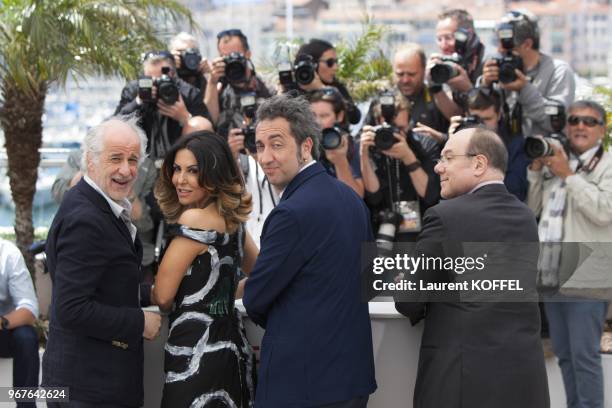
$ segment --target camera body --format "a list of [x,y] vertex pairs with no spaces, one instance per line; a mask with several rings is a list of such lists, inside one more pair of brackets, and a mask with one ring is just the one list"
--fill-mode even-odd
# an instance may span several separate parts
[[294,90],[299,88],[299,85],[309,85],[314,79],[318,65],[312,58],[310,55],[303,54],[299,56],[297,60],[293,66],[289,61],[279,64],[278,69],[280,83],[286,91]]
[[495,60],[499,68],[499,82],[506,84],[515,81],[517,78],[515,71],[517,69],[523,72],[524,68],[523,62],[521,57],[514,54],[512,51],[515,46],[514,35],[514,26],[510,23],[502,23],[498,28],[498,36],[500,40],[503,51]]
[[373,128],[375,135],[374,141],[376,149],[380,151],[387,150],[397,143],[397,140],[394,135],[395,133],[399,133],[400,130],[396,127],[388,124],[386,122]]
[[482,119],[478,116],[474,115],[468,115],[463,117],[462,116],[461,122],[457,128],[456,127],[455,132],[457,132],[461,130],[466,129],[478,127],[482,127],[483,123]]
[[430,73],[432,81],[437,84],[442,84],[447,82],[451,79],[459,75],[459,71],[454,64],[463,65],[463,58],[459,54],[455,53],[449,56],[447,55],[441,57],[442,62],[436,64],[431,68]]
[[231,52],[228,56],[224,57],[225,69],[224,75],[229,83],[241,83],[247,81],[247,72],[248,62],[245,56],[237,52]]
[[396,233],[402,219],[401,215],[394,211],[388,209],[381,211],[378,215],[378,221],[379,225],[376,237],[377,248],[382,255],[392,253],[393,247],[393,242],[395,241]]
[[240,101],[241,111],[244,117],[250,119],[250,124],[241,128],[241,132],[244,137],[244,147],[250,152],[254,153],[256,150],[255,127],[253,124],[256,118],[257,102],[256,94],[253,92],[249,92],[241,94]]
[[538,137],[530,136],[525,138],[524,150],[527,156],[531,159],[535,159],[554,155],[553,143],[558,142],[567,153],[569,150],[569,142],[567,136],[562,132],[565,126],[566,118],[565,108],[563,104],[553,100],[548,100],[545,104],[545,112],[549,119],[553,131],[548,137]]
[[177,82],[174,78],[169,76],[170,68],[166,67],[162,67],[162,77],[154,79],[148,76],[143,76],[139,78],[138,83],[139,87],[138,90],[138,94],[142,102],[146,104],[155,104],[156,100],[154,100],[152,90],[154,86],[157,90],[157,98],[161,100],[168,105],[172,105],[178,101],[179,95],[179,90]]
[[198,49],[196,48],[190,48],[181,52],[180,58],[181,62],[181,66],[177,72],[179,76],[190,76],[197,75],[199,71],[199,68],[202,57]]

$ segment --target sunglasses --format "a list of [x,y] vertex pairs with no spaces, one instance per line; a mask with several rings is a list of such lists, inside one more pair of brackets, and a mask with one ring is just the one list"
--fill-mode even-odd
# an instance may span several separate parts
[[229,36],[229,37],[238,36],[244,38],[246,38],[242,31],[239,29],[227,29],[229,30],[224,30],[218,33],[217,35],[217,39],[219,40],[224,37]]
[[572,115],[568,117],[568,124],[572,126],[576,126],[581,122],[588,127],[594,127],[598,125],[604,125],[603,121],[600,120],[596,118],[588,116],[578,116]]
[[160,57],[162,58],[174,60],[174,56],[168,51],[167,50],[164,50],[160,51],[149,51],[142,54],[142,62],[144,62],[154,57]]
[[338,59],[334,58],[329,58],[325,60],[319,60],[319,62],[322,62],[326,64],[328,68],[332,68],[334,66],[338,64]]

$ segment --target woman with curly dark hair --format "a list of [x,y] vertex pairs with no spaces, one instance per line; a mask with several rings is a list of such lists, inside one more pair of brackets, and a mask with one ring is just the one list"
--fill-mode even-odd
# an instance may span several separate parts
[[155,195],[168,224],[167,230],[171,238],[159,268],[152,294],[153,301],[164,311],[170,311],[170,328],[165,350],[165,364],[166,378],[161,407],[207,406],[207,401],[215,401],[221,406],[251,407],[254,399],[254,356],[245,336],[245,331],[234,307],[235,296],[241,296],[245,281],[237,281],[241,271],[249,273],[254,264],[257,253],[256,246],[242,227],[251,209],[251,195],[245,192],[244,184],[227,142],[215,133],[201,131],[184,136],[172,148],[165,158],[155,190]]

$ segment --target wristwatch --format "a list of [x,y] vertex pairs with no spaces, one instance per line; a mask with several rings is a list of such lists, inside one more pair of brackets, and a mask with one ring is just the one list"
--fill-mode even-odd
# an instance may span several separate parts
[[2,329],[3,330],[7,330],[9,327],[10,322],[9,321],[5,316],[0,316],[0,325]]
[[421,167],[421,164],[419,160],[416,160],[416,161],[410,164],[406,165],[405,166],[408,172],[412,172],[416,170]]

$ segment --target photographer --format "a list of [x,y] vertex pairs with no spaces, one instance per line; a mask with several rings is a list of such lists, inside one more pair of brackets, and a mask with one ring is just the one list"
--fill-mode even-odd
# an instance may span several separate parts
[[451,89],[453,98],[447,98],[445,93],[436,94],[438,106],[445,114],[447,118],[456,113],[462,113],[467,110],[466,95],[482,71],[482,59],[484,51],[484,47],[475,31],[473,17],[464,9],[452,9],[439,14],[436,29],[436,40],[441,54],[431,54],[427,66],[428,80],[434,90],[436,84],[440,85],[445,84]]
[[252,195],[253,208],[246,223],[246,228],[258,249],[260,246],[260,239],[265,221],[270,213],[279,201],[278,191],[270,184],[263,170],[256,159],[255,132],[256,113],[258,106],[255,95],[246,95],[241,98],[240,103],[243,120],[241,127],[230,129],[227,138],[230,149],[245,181],[246,190]]
[[332,44],[324,40],[312,38],[309,42],[302,45],[299,49],[296,56],[296,64],[306,55],[310,56],[315,67],[315,76],[311,84],[300,85],[300,88],[305,91],[311,91],[319,89],[323,87],[334,87],[339,91],[343,98],[346,106],[346,120],[351,124],[356,124],[360,122],[361,118],[361,113],[355,105],[353,100],[348,90],[344,84],[336,78],[336,73],[339,67],[339,63],[336,51]]
[[251,54],[247,37],[238,29],[230,29],[219,32],[217,36],[217,46],[220,57],[213,60],[207,88],[204,96],[206,105],[210,109],[211,116],[219,134],[227,136],[230,129],[242,127],[243,118],[240,103],[241,96],[245,94],[254,94],[257,100],[271,97],[271,94],[261,78],[256,75],[254,66],[251,60]]
[[409,105],[405,98],[398,95],[389,102],[389,95],[384,95],[374,102],[372,111],[379,126],[363,126],[360,142],[360,164],[365,190],[365,200],[371,210],[375,227],[390,220],[394,223],[394,241],[415,241],[421,228],[422,217],[426,209],[438,203],[440,192],[439,177],[435,174],[433,161],[414,138],[413,133],[407,130],[409,125]]
[[[602,106],[592,101],[579,101],[572,104],[568,111],[568,127],[569,151],[567,155],[559,145],[553,144],[554,154],[535,159],[528,170],[529,189],[528,205],[539,217],[539,236],[544,245],[542,251],[549,254],[547,268],[540,265],[540,271],[547,270],[557,274],[557,281],[555,285],[563,295],[571,280],[559,273],[567,263],[567,258],[561,251],[547,252],[547,248],[552,248],[560,243],[581,243],[612,242],[612,159],[601,143],[606,131],[605,125],[606,113]],[[604,301],[580,301],[575,298],[570,301],[559,294],[558,302],[546,301],[545,307],[553,349],[558,358],[563,377],[568,406],[604,407],[604,389],[601,359],[599,348],[607,306]],[[588,283],[606,281],[609,271],[609,255],[605,249],[601,258],[604,264],[603,276],[589,277],[583,274],[580,281],[587,283],[586,288],[593,288]],[[597,246],[592,246],[591,260],[598,254]],[[589,267],[589,274],[596,274]],[[587,289],[582,295],[589,294]]]
[[172,38],[169,43],[168,49],[174,57],[175,64],[178,77],[201,91],[203,96],[206,88],[206,82],[205,75],[210,73],[209,65],[207,60],[202,58],[198,42],[194,36],[185,32],[181,32]]
[[546,99],[553,99],[559,101],[567,108],[574,99],[575,85],[574,74],[567,63],[555,59],[539,51],[540,35],[536,17],[527,12],[512,11],[503,18],[497,29],[500,57],[495,59],[490,59],[485,62],[481,79],[481,85],[487,88],[497,83],[504,95],[506,119],[512,122],[513,131],[518,132],[522,128],[522,132],[525,137],[540,134],[548,134],[552,130],[544,109]]
[[474,88],[469,93],[467,98],[469,115],[465,117],[452,117],[449,129],[449,137],[460,129],[472,127],[484,127],[494,132],[500,136],[504,143],[508,153],[508,163],[505,175],[504,182],[509,192],[513,194],[521,201],[525,201],[528,187],[527,176],[527,166],[531,163],[524,151],[525,140],[520,134],[514,136],[503,119],[500,95],[489,88]]
[[[414,43],[407,43],[397,50],[393,58],[393,78],[395,86],[407,101],[409,106],[409,124],[419,132],[414,136],[422,145],[425,151],[434,159],[439,156],[440,147],[445,141],[449,122],[438,104],[441,98],[449,98],[441,90],[437,89],[432,90],[428,89],[425,83],[426,63],[426,56],[422,47]],[[373,123],[370,117],[367,123]]]
[[321,162],[329,174],[341,180],[355,191],[360,197],[364,197],[364,188],[360,168],[360,162],[358,148],[348,130],[348,124],[346,118],[346,107],[342,96],[336,88],[326,87],[307,94],[307,99],[318,123],[322,130],[321,146],[323,150],[321,157]]
[[139,80],[131,81],[122,90],[121,99],[114,114],[130,114],[137,112],[140,117],[140,125],[146,133],[148,139],[147,152],[149,157],[154,161],[162,159],[169,148],[181,135],[184,128],[193,116],[199,116],[208,117],[208,112],[202,98],[201,92],[176,76],[174,57],[167,51],[145,53],[143,60],[143,76]]

